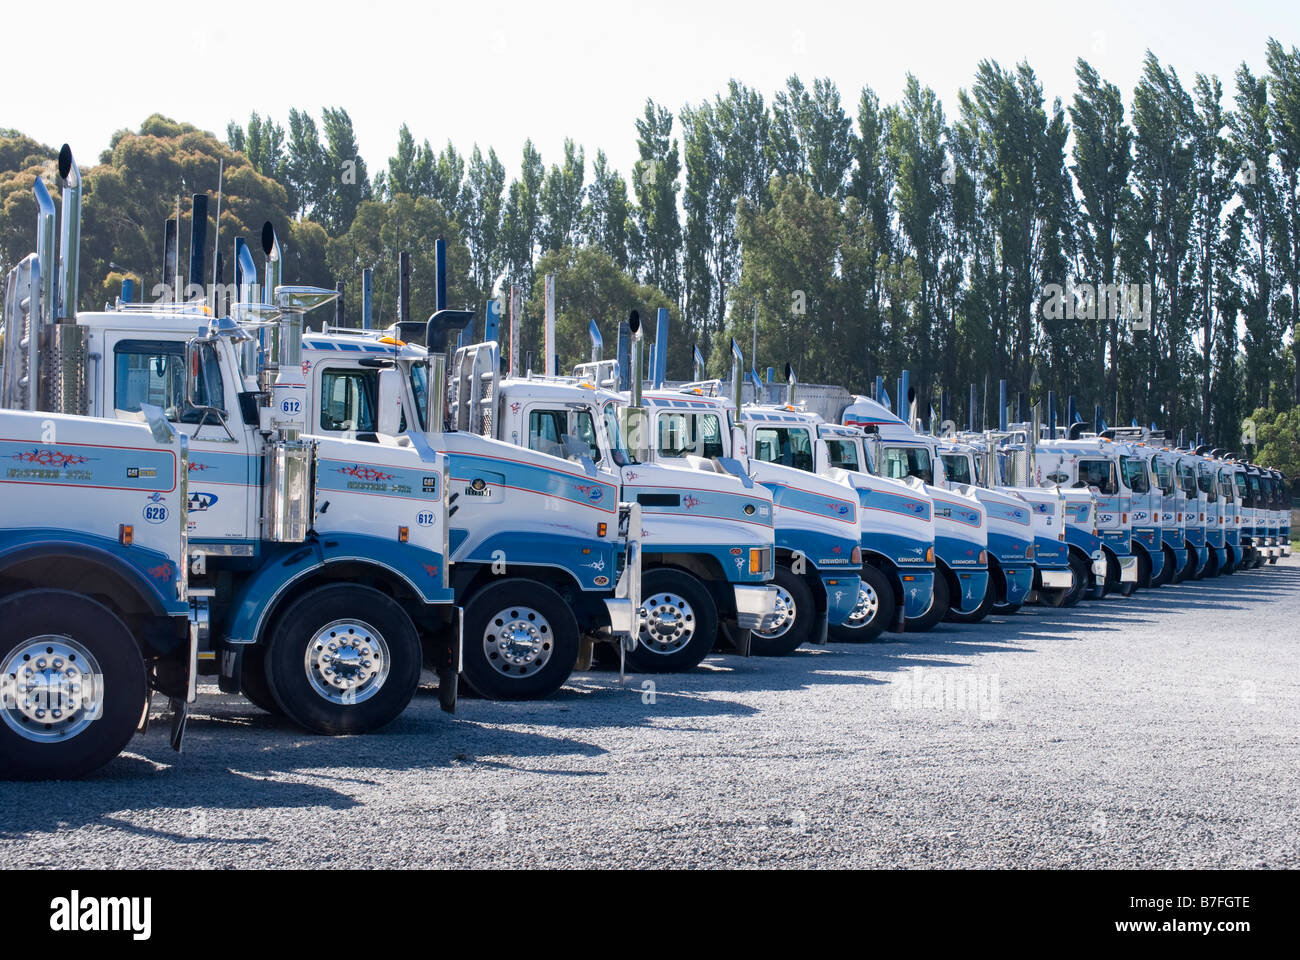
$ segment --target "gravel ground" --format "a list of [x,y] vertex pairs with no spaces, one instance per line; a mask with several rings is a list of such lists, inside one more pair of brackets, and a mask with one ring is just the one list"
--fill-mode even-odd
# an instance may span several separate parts
[[93,781],[60,784],[0,784],[0,862],[9,867],[801,866],[1300,868],[1300,642],[1300,557],[1264,570],[1058,610],[1027,608],[1017,615],[859,646],[832,644],[775,660],[716,655],[689,675],[628,678],[605,672],[581,673],[552,701],[516,705],[464,699],[456,716],[443,715],[431,690],[423,690],[405,715],[380,735],[332,740],[311,736],[210,687],[200,697],[182,757],[169,751],[165,724],[156,725]]

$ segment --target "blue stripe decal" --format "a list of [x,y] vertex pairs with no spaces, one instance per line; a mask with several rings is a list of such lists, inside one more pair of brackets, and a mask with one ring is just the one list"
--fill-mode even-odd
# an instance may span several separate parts
[[454,492],[477,477],[502,478],[500,482],[506,487],[574,502],[607,513],[617,513],[618,491],[614,485],[597,479],[523,462],[458,453],[448,453]]
[[926,567],[934,566],[925,557],[927,550],[934,546],[933,541],[928,539],[923,541],[909,537],[869,530],[861,535],[861,546],[864,554],[874,554],[882,556],[894,563],[907,568]]
[[584,591],[612,591],[616,578],[621,543],[617,541],[549,534],[544,539],[528,532],[504,532],[488,538],[463,555],[457,552],[465,537],[464,529],[451,529],[450,538],[454,544],[451,557],[453,563],[471,562],[489,565],[504,556],[508,575],[511,567],[544,567],[561,569],[572,575]]
[[936,530],[935,549],[937,558],[954,568],[980,567],[979,554],[985,549],[982,543],[940,533]]
[[12,484],[28,484],[167,493],[177,489],[177,457],[171,449],[160,447],[127,447],[87,444],[33,444],[27,441],[0,438],[0,482]]
[[318,493],[334,491],[393,497],[436,503],[441,497],[441,475],[432,466],[428,471],[354,461],[322,458],[318,462],[316,484]]
[[1001,563],[1032,563],[1027,554],[1031,539],[990,531],[988,549]]
[[799,552],[816,568],[852,564],[851,555],[854,547],[858,546],[858,538],[856,534],[848,538],[829,535],[796,527],[778,526],[775,533],[775,542],[778,547]]
[[928,501],[879,489],[858,487],[859,504],[865,509],[876,510],[910,516],[929,521],[931,517],[931,505]]
[[989,517],[1005,520],[1027,526],[1031,523],[1030,513],[1027,506],[1017,506],[994,501],[981,501]]
[[837,498],[820,496],[803,489],[771,481],[761,484],[772,492],[774,503],[780,507],[796,510],[816,516],[826,517],[842,520],[848,523],[857,523],[856,506],[850,501]]

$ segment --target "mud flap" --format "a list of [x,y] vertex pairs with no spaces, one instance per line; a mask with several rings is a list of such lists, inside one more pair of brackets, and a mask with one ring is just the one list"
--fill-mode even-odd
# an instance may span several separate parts
[[438,696],[441,709],[448,713],[455,713],[458,697],[459,676],[463,660],[463,609],[458,606],[454,608],[455,628],[455,643],[446,662],[441,663],[436,666],[435,672],[439,680]]
[[743,657],[749,657],[751,653],[752,634],[750,630],[724,622],[720,626],[727,640],[732,646],[737,654]]
[[170,706],[172,713],[172,718],[170,730],[170,743],[173,750],[177,753],[181,753],[188,722],[189,704],[181,698],[170,698]]
[[594,640],[591,635],[585,634],[579,637],[579,645],[574,667],[574,671],[586,671],[590,670],[593,662]]

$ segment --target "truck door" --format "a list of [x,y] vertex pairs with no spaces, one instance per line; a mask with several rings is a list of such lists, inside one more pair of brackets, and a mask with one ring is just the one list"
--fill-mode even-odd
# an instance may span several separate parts
[[[258,537],[260,459],[255,454],[252,431],[242,420],[234,353],[226,341],[200,343],[197,358],[196,398],[200,405],[216,409],[210,413],[190,404],[186,396],[186,332],[174,337],[154,331],[111,331],[105,336],[106,370],[105,384],[106,404],[119,411],[140,412],[142,402],[160,406],[173,424],[191,439],[188,484],[189,534],[192,542],[217,541],[251,541]],[[142,508],[143,520],[161,524],[180,504],[155,493]]]

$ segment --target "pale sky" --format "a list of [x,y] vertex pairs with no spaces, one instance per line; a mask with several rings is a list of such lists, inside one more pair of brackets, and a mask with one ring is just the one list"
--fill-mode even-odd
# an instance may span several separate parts
[[53,7],[26,3],[10,12],[4,56],[7,84],[0,121],[51,145],[70,142],[83,167],[92,164],[118,127],[135,128],[155,110],[223,136],[228,120],[245,121],[252,110],[287,124],[288,108],[346,107],[371,174],[385,168],[402,122],[439,149],[449,137],[466,156],[473,144],[493,145],[513,177],[523,140],[531,136],[547,166],[558,161],[566,134],[587,148],[588,166],[600,146],[626,177],[636,157],[634,124],[648,96],[672,110],[713,97],[733,76],[771,98],[789,74],[834,79],[851,114],[864,83],[888,103],[898,98],[908,70],[935,89],[951,119],[959,87],[969,86],[979,59],[993,58],[1007,68],[1026,57],[1038,73],[1048,100],[1073,96],[1075,57],[1083,56],[1124,91],[1127,106],[1147,47],[1176,69],[1189,90],[1196,72],[1219,74],[1230,106],[1233,73],[1242,59],[1262,73],[1266,38],[1300,45],[1300,4],[1278,0],[1163,2],[961,2],[829,3],[820,0],[725,2],[480,2],[411,4],[322,0],[316,2],[208,3],[144,0],[119,4],[67,0]]

